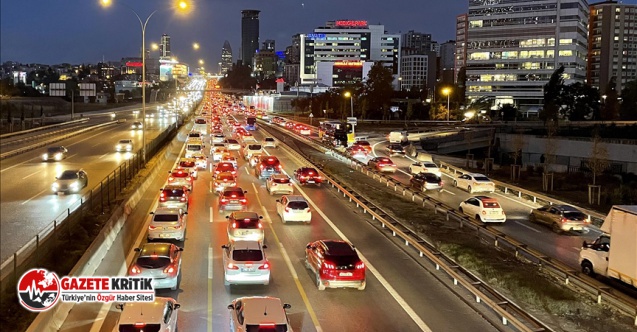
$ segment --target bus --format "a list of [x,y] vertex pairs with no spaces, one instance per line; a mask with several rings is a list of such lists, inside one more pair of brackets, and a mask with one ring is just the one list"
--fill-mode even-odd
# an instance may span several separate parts
[[250,116],[252,117],[248,117],[246,121],[247,125],[246,126],[246,130],[252,131],[256,130],[257,126],[256,121],[256,117]]

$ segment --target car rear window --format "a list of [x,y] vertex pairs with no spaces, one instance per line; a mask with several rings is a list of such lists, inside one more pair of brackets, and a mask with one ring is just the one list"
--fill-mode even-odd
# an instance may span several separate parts
[[285,177],[287,178],[273,178],[273,182],[278,183],[290,183],[290,182],[289,178]]
[[194,145],[189,145],[187,146],[187,150],[192,151],[198,151],[202,149],[202,146],[198,144]]
[[432,163],[423,163],[423,166],[427,168],[438,168],[438,166],[436,164]]
[[222,174],[224,175],[218,175],[217,178],[222,181],[230,181],[234,179],[235,178],[231,175],[227,174]]
[[571,220],[583,220],[587,219],[587,217],[584,213],[577,211],[566,211],[568,212],[564,212],[564,217]]
[[132,141],[128,140],[121,140],[120,139],[119,144],[128,144]]
[[153,220],[155,222],[174,222],[178,221],[178,215],[174,214],[155,214]]
[[195,122],[197,124],[206,124],[206,120],[204,119],[196,119]]
[[268,142],[274,142],[274,139],[272,138],[265,138],[265,141]]
[[358,256],[354,254],[355,255],[326,255],[326,256],[325,260],[333,263],[337,268],[338,269],[353,269],[355,266],[359,261],[359,260]]
[[309,207],[306,201],[292,201],[290,202],[289,202],[287,207],[297,210],[305,209]]
[[369,146],[370,144],[369,142],[365,141],[357,141],[356,144],[358,145],[365,146]]
[[49,153],[54,153],[61,152],[62,150],[61,148],[55,147],[53,148],[48,148],[47,151]]
[[193,161],[182,161],[178,164],[182,167],[193,167],[195,166],[195,162]]
[[225,197],[236,198],[242,198],[244,197],[244,193],[241,191],[225,191],[224,194]]
[[249,145],[248,144],[248,149],[253,150],[261,150],[261,145],[253,144]]
[[477,181],[484,182],[490,182],[490,179],[486,177],[482,176],[477,176],[473,178]]
[[499,204],[496,202],[483,202],[484,209],[485,208],[500,208]]
[[64,171],[58,178],[58,179],[63,180],[77,179],[78,177],[78,176],[75,172],[71,171]]
[[278,159],[270,157],[266,158],[263,158],[262,160],[263,164],[264,164],[268,166],[275,166],[279,164],[279,163]]
[[441,181],[441,178],[437,176],[434,174],[425,174],[424,177],[425,178],[427,182],[435,182],[437,183]]
[[259,223],[260,225],[259,219],[255,219],[248,218],[244,219],[235,220],[236,222],[237,228],[246,229],[255,229],[259,228]]
[[170,264],[170,258],[164,256],[160,257],[146,256],[142,256],[137,259],[137,265],[143,268],[154,269],[164,267]]
[[181,197],[184,193],[182,189],[173,189],[171,190],[164,190],[164,194],[169,197]]
[[199,138],[202,136],[198,133],[190,133],[189,136],[191,138]]
[[120,323],[118,332],[159,332],[162,325],[158,324],[146,324],[142,326],[141,325],[127,324],[121,324]]
[[278,324],[274,325],[270,324],[265,324],[267,325],[246,325],[246,332],[287,332],[287,325],[285,324]]
[[260,250],[240,249],[239,250],[235,249],[232,254],[232,256],[233,260],[238,261],[259,261],[263,260],[263,255],[261,251]]

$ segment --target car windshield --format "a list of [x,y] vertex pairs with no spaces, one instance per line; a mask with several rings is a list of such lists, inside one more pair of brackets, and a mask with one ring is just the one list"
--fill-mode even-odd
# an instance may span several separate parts
[[193,167],[195,166],[195,162],[193,161],[181,161],[179,164],[179,166],[184,167]]
[[198,151],[202,149],[201,145],[188,145],[187,148],[187,150],[192,151]]
[[235,261],[259,261],[263,260],[263,255],[261,251],[260,250],[244,249],[235,249],[232,254],[232,259]]
[[259,223],[260,225],[259,219],[245,218],[247,219],[242,219],[236,220],[236,224],[237,228],[246,229],[255,229],[259,228]]
[[63,180],[77,179],[78,177],[78,175],[73,171],[64,171],[58,178],[58,179]]
[[194,138],[199,138],[201,137],[199,133],[191,133],[190,132],[189,137]]
[[155,269],[164,267],[170,264],[171,262],[169,257],[161,256],[142,256],[137,259],[137,265],[143,268],[151,269]]
[[268,137],[264,139],[266,140],[264,141],[269,142],[274,142],[274,139],[269,137]]
[[309,208],[307,202],[303,201],[292,201],[288,203],[288,207],[292,209],[299,210]]
[[48,148],[47,151],[49,153],[57,153],[62,151],[62,149],[58,147],[50,147],[52,148]]
[[238,141],[234,139],[229,139],[227,142],[230,144],[238,144]]
[[179,217],[177,214],[155,214],[153,220],[155,222],[174,222],[178,221]]
[[244,196],[243,192],[241,191],[226,191],[225,193],[224,191],[224,196],[234,198],[243,198]]
[[195,122],[197,124],[206,124],[206,120],[204,119],[196,119]]
[[435,182],[437,183],[441,181],[441,178],[434,174],[427,174],[423,175],[427,182]]
[[565,212],[564,213],[564,217],[570,220],[583,220],[587,219],[587,217],[584,213],[577,211],[567,211]]
[[119,144],[129,144],[130,142],[130,140],[121,140],[120,139]]
[[484,176],[478,176],[474,177],[475,180],[481,182],[490,182],[489,178],[488,178]]
[[248,149],[253,150],[259,150],[261,149],[261,145],[250,145],[249,144]]
[[427,168],[438,168],[436,164],[432,163],[423,163],[423,166]]
[[362,146],[369,146],[370,144],[369,142],[365,141],[357,141],[356,144]]

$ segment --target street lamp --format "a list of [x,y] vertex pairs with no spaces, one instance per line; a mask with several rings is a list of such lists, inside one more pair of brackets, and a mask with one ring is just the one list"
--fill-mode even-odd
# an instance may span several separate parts
[[[146,61],[145,52],[146,48],[145,39],[145,31],[148,23],[150,19],[159,9],[153,11],[144,21],[136,11],[129,6],[124,3],[119,3],[123,6],[129,9],[136,16],[139,21],[142,33],[142,103],[142,117],[145,124],[146,116]],[[145,134],[147,125],[142,125],[142,157],[144,164],[146,161],[146,145]],[[184,1],[179,1],[176,7],[183,11],[184,11],[188,8],[188,4]],[[109,7],[113,3],[112,0],[100,0],[100,4],[104,7]]]
[[[350,98],[350,107],[351,117],[354,117],[353,112],[353,94],[348,91],[344,93],[344,95],[346,98]],[[355,138],[355,125],[352,125],[352,135],[353,133]]]
[[151,49],[153,50],[157,50],[159,49],[159,45],[156,43],[152,43],[151,45]]
[[451,121],[450,120],[450,97],[451,89],[449,88],[444,88],[442,91],[443,95],[447,96],[447,122]]
[[194,50],[198,50],[200,47],[199,43],[195,42],[193,44],[193,48]]
[[200,59],[199,60],[199,64],[202,65],[204,64],[204,60]]

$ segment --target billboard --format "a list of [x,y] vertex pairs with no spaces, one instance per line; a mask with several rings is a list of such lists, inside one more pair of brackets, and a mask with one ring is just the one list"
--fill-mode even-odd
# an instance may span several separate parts
[[49,86],[49,96],[66,96],[66,83],[50,83]]

